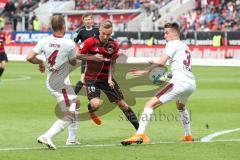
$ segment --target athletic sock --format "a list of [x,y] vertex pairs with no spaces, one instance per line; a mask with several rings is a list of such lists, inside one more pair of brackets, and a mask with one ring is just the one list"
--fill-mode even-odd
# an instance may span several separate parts
[[59,133],[63,131],[65,127],[69,126],[69,125],[73,122],[69,120],[69,121],[64,120],[60,119],[56,121],[50,128],[43,136],[51,139],[51,138],[55,136]]
[[191,135],[190,120],[189,114],[187,109],[185,107],[183,110],[179,110],[181,122],[182,122],[185,134],[185,136]]
[[74,91],[77,95],[79,93],[83,86],[83,85],[82,81],[78,81],[75,87]]
[[127,118],[135,128],[137,130],[139,127],[139,125],[137,117],[133,111],[129,106],[128,109],[124,111],[123,112]]
[[146,127],[148,123],[151,119],[151,115],[153,114],[153,109],[149,107],[145,107],[144,110],[144,111],[141,116],[139,124],[139,127],[136,133],[137,134],[144,134]]
[[77,135],[78,123],[78,116],[79,110],[80,109],[76,110],[75,117],[75,121],[74,119],[73,123],[71,123],[68,127],[68,140],[71,141],[75,141],[77,139]]

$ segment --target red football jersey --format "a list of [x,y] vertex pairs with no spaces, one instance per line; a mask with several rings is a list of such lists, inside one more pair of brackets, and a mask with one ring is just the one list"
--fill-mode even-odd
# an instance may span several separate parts
[[112,39],[108,39],[110,40],[106,43],[102,43],[99,38],[99,37],[95,36],[97,37],[91,37],[87,39],[81,44],[79,50],[81,55],[82,54],[93,54],[91,55],[99,54],[104,55],[102,56],[110,61],[99,62],[93,61],[87,61],[85,73],[85,81],[90,80],[101,80],[108,79],[109,71],[111,62],[116,60],[118,56],[118,52],[119,48],[118,44]]
[[4,52],[4,44],[6,40],[4,33],[0,33],[0,52]]

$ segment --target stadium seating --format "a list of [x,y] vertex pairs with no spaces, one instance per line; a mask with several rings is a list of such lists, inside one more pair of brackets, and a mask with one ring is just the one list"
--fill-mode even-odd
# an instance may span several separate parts
[[212,0],[208,3],[199,3],[202,1],[197,0],[196,3],[196,8],[184,14],[182,14],[178,20],[180,24],[183,31],[218,31],[216,30],[223,31],[239,31],[240,29],[239,18],[240,20],[240,6],[239,1],[224,1],[220,3],[216,0]]

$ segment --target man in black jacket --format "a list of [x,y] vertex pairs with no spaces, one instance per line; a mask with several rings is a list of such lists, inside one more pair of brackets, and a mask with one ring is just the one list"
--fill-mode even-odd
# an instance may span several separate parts
[[[85,41],[86,39],[94,36],[99,35],[99,28],[94,26],[93,25],[93,19],[92,15],[88,14],[86,14],[82,16],[83,26],[78,29],[74,38],[74,42],[77,43],[81,43]],[[86,61],[82,61],[81,70],[81,80],[77,82],[75,89],[75,93],[78,94],[80,91],[83,85],[84,76]]]

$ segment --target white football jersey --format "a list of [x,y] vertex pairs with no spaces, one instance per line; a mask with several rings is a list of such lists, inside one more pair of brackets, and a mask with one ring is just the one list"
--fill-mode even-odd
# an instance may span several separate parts
[[170,61],[169,62],[173,76],[172,80],[170,80],[174,82],[177,81],[181,81],[195,84],[195,78],[191,70],[191,65],[192,60],[191,57],[191,53],[188,46],[183,42],[179,40],[172,40],[167,43],[165,49],[164,54],[168,55],[170,57]]
[[33,49],[33,51],[37,54],[44,54],[48,65],[48,72],[55,71],[61,69],[58,67],[62,67],[63,64],[76,57],[75,51],[76,51],[75,47],[75,43],[70,39],[67,39],[63,37],[56,37],[52,35],[50,35],[40,40],[37,44]]

